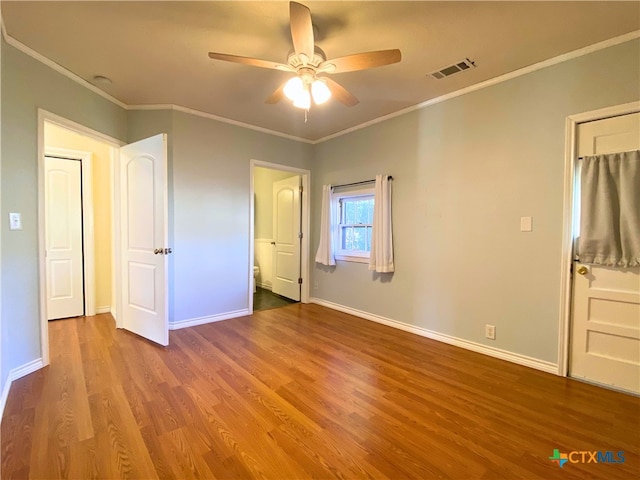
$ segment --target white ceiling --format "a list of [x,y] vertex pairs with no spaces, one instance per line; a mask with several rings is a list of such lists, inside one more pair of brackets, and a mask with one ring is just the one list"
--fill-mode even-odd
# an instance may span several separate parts
[[[2,13],[8,35],[90,82],[96,74],[108,76],[113,84],[98,87],[128,105],[174,104],[312,141],[440,96],[562,54],[640,29],[640,2],[497,2],[361,1],[301,2],[309,7],[318,30],[316,42],[330,58],[366,51],[400,48],[403,62],[370,70],[332,75],[361,101],[356,107],[347,107],[335,101],[312,107],[306,125],[303,112],[284,100],[276,105],[265,105],[265,100],[291,73],[211,60],[207,55],[209,51],[254,57],[284,63],[291,45],[288,1],[184,2],[2,1]],[[426,74],[469,57],[478,67],[439,81]]]

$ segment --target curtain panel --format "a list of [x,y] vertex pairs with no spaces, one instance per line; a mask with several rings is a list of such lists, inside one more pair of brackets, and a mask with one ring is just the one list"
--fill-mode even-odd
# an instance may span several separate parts
[[395,268],[394,263],[392,226],[392,205],[391,201],[392,185],[388,175],[376,175],[374,195],[374,215],[372,233],[372,238],[369,265],[369,270],[384,273],[394,272]]
[[635,151],[583,157],[581,170],[580,229],[577,253],[580,262],[605,266],[628,267],[640,266],[640,150]]
[[324,265],[331,266],[336,265],[334,254],[334,251],[332,235],[332,212],[333,202],[332,185],[323,185],[323,189],[321,209],[321,220],[320,239],[319,244],[315,258],[316,262]]

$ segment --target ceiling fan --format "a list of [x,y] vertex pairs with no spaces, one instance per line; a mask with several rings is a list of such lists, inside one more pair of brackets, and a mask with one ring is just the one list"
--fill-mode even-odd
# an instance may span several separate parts
[[348,107],[359,103],[358,99],[338,83],[324,74],[340,73],[367,69],[396,63],[401,60],[401,53],[399,49],[375,51],[350,55],[328,60],[324,52],[314,44],[314,35],[310,9],[304,5],[291,1],[290,6],[290,26],[293,43],[293,52],[289,54],[286,64],[247,57],[211,52],[208,56],[213,59],[290,72],[297,74],[280,86],[267,98],[266,103],[275,104],[285,97],[293,101],[294,106],[307,110],[311,107],[311,100],[316,105],[324,103],[332,96]]

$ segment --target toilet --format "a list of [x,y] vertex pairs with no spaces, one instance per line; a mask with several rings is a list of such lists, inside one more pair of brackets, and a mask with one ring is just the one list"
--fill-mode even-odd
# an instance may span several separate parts
[[254,266],[253,269],[253,292],[256,293],[256,286],[257,276],[259,275],[260,271],[258,266]]

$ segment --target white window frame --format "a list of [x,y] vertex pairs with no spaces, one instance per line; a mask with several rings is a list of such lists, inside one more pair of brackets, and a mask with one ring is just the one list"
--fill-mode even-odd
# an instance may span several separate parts
[[374,196],[374,188],[361,189],[336,192],[333,193],[333,209],[334,215],[332,229],[332,238],[334,246],[334,256],[336,260],[341,261],[364,263],[369,263],[370,251],[362,251],[342,250],[340,247],[342,243],[341,240],[342,230],[340,227],[341,216],[340,201],[347,198],[370,197]]

